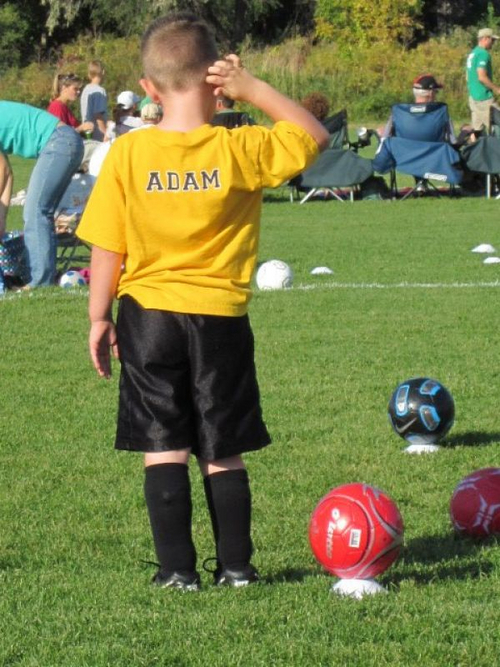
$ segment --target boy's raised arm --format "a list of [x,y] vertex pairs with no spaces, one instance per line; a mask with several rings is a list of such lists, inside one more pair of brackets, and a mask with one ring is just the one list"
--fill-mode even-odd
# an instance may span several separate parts
[[284,120],[292,122],[301,127],[313,137],[321,150],[327,148],[329,137],[328,132],[320,122],[302,106],[281,93],[265,82],[251,75],[242,65],[239,57],[233,54],[228,56],[223,60],[216,61],[208,70],[207,83],[214,85],[214,95],[224,95],[233,99],[247,102],[261,110],[274,121]]

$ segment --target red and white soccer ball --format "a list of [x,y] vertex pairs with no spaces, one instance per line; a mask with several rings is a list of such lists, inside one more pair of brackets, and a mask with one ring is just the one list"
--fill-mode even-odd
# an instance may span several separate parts
[[309,539],[314,556],[326,570],[342,579],[369,579],[383,573],[392,564],[399,554],[403,540],[404,527],[402,518],[396,505],[390,498],[377,488],[361,483],[351,483],[334,488],[320,500],[311,517],[309,529]]
[[463,478],[455,489],[450,502],[450,516],[454,528],[458,533],[480,538],[495,534],[500,534],[500,468],[485,468],[476,471]]

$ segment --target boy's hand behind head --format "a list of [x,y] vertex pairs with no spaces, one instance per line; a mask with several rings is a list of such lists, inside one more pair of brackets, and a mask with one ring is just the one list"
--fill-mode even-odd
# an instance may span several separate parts
[[224,60],[218,60],[208,68],[208,74],[206,78],[206,82],[214,86],[214,95],[217,96],[223,95],[235,100],[250,100],[252,96],[252,87],[258,80],[254,77],[242,66],[240,58],[234,54],[226,56]]

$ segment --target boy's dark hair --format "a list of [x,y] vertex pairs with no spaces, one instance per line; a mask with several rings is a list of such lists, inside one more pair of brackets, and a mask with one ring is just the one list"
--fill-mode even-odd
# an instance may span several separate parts
[[201,83],[205,80],[207,67],[218,59],[218,53],[214,37],[208,25],[195,15],[188,12],[179,12],[166,15],[155,20],[147,29],[142,39],[141,50],[144,76],[152,82],[159,91],[174,90],[179,91],[188,89]]
[[229,109],[233,109],[235,102],[234,100],[223,95],[220,95],[217,99],[218,105],[223,107],[224,108]]

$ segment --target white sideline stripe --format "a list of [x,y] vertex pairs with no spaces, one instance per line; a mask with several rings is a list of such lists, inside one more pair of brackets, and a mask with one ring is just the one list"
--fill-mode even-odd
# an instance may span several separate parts
[[354,283],[326,282],[311,284],[299,284],[296,289],[305,291],[309,290],[326,289],[465,289],[488,288],[500,288],[500,281],[492,281],[490,282],[463,282],[441,283],[414,283],[410,282],[392,283]]
[[[349,289],[459,289],[500,288],[500,281],[482,282],[425,283],[413,283],[409,282],[393,283],[351,283],[331,282],[326,282],[310,284],[300,284],[292,289],[304,291],[316,290]],[[88,298],[89,292],[87,288],[72,288],[66,290],[64,289],[47,291],[43,289],[26,292],[8,292],[0,297],[0,306],[2,302],[22,299],[67,299],[71,297]]]
[[0,296],[0,305],[5,302],[19,300],[26,300],[35,299],[39,300],[60,299],[69,299],[75,297],[88,299],[89,295],[89,291],[88,288],[71,288],[65,289],[61,288],[48,291],[43,288],[30,291],[9,291]]

